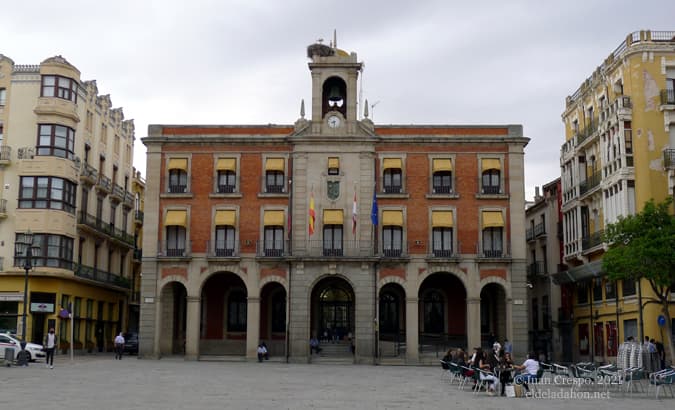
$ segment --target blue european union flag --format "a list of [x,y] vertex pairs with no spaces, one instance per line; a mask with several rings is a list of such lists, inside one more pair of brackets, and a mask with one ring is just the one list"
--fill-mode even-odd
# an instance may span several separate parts
[[371,221],[373,225],[377,226],[378,224],[378,207],[376,195],[376,191],[374,191],[371,209]]

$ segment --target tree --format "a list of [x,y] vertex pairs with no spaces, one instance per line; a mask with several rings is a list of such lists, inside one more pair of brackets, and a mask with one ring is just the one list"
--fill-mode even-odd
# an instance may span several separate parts
[[675,282],[675,218],[670,211],[671,197],[657,204],[652,200],[646,203],[644,209],[639,213],[625,217],[620,217],[617,223],[609,224],[605,232],[605,241],[609,244],[609,248],[603,257],[603,269],[611,280],[635,280],[644,279],[648,282],[661,305],[666,321],[667,336],[670,349],[671,361],[675,364],[675,352],[672,334],[672,324],[669,309],[671,291]]

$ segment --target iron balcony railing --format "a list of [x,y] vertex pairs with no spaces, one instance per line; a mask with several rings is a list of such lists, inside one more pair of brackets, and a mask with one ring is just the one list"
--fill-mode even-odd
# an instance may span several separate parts
[[119,201],[123,200],[125,195],[125,191],[122,186],[119,185],[113,182],[112,187],[112,197],[113,197]]
[[546,274],[546,267],[543,261],[534,261],[527,266],[527,274],[530,275],[537,275]]
[[405,258],[409,257],[409,253],[406,241],[400,243],[382,244],[381,257],[384,258]]
[[489,248],[484,248],[482,243],[478,242],[476,245],[477,253],[478,258],[486,258],[503,259],[507,259],[511,257],[510,248],[510,244],[496,244]]
[[582,249],[587,250],[602,244],[603,240],[604,230],[599,230],[591,234],[582,238]]
[[282,194],[287,193],[286,181],[285,177],[283,180],[275,179],[277,180],[271,179],[268,180],[267,176],[263,176],[261,179],[261,188],[263,191],[263,193]]
[[602,175],[601,171],[595,172],[589,177],[584,181],[580,182],[579,187],[580,195],[586,194],[585,193],[590,191],[599,185],[602,179]]
[[398,194],[403,192],[402,189],[402,185],[398,184],[383,184],[383,193],[392,194]]
[[665,90],[661,90],[660,94],[661,98],[661,105],[675,105],[675,90],[673,89],[663,89]]
[[256,244],[256,255],[259,257],[279,257],[290,256],[290,241],[281,239],[277,240],[258,240]]
[[79,264],[74,264],[74,272],[75,276],[92,280],[103,284],[112,285],[129,289],[130,287],[130,281],[125,277],[92,267]]
[[123,200],[124,204],[127,208],[133,208],[134,204],[135,195],[132,193],[128,191],[125,191]]
[[111,192],[111,180],[107,176],[100,174],[99,175],[97,185],[99,188],[107,192]]
[[597,120],[593,120],[588,123],[584,129],[577,131],[577,144],[581,143],[590,137],[597,130],[598,126],[598,122]]
[[191,242],[182,237],[182,240],[172,241],[159,241],[158,246],[158,258],[188,258],[192,256],[191,246]]
[[432,248],[431,248],[428,256],[432,258],[443,258],[441,259],[455,258],[459,257],[461,247],[459,240],[457,243],[457,249],[453,248],[452,244],[449,244],[438,241],[434,241],[436,242],[432,242]]
[[501,186],[487,185],[482,185],[481,188],[481,193],[484,194],[489,195],[493,195],[500,194],[501,192]]
[[0,161],[10,161],[11,159],[11,147],[6,145],[2,145],[4,146],[0,146]]
[[530,241],[534,239],[535,239],[534,230],[534,228],[527,228],[526,231],[526,241]]
[[436,194],[450,194],[454,193],[452,186],[444,185],[434,185],[433,188],[433,193]]
[[92,165],[85,163],[82,164],[81,170],[80,177],[84,179],[88,180],[94,183],[97,181],[98,177],[98,172]]
[[668,169],[675,169],[675,149],[668,149],[664,150],[664,166]]
[[542,222],[534,226],[534,233],[535,237],[539,237],[545,235],[546,233],[545,224]]
[[215,241],[207,241],[207,251],[209,257],[236,257],[240,256],[240,250],[239,241],[231,240],[217,240]]
[[98,231],[110,237],[121,241],[129,245],[134,245],[134,240],[133,235],[115,227],[113,224],[104,221],[100,218],[98,218],[83,211],[79,211],[78,214],[78,223],[85,225]]
[[136,210],[134,213],[134,220],[142,223],[144,219],[144,212],[140,210]]
[[168,187],[168,192],[171,193],[187,193],[187,185],[185,184],[170,184]]

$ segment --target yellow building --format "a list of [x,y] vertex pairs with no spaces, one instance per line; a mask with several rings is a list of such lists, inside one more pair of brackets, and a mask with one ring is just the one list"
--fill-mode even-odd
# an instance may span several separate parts
[[[49,58],[38,65],[17,65],[10,59],[0,54],[0,183],[2,187],[0,205],[0,330],[15,332],[29,341],[41,343],[49,327],[56,327],[61,349],[67,347],[72,339],[76,349],[107,349],[116,331],[126,330],[132,279],[134,240],[134,222],[129,216],[135,208],[135,197],[132,193],[134,128],[133,121],[125,119],[121,108],[113,108],[109,95],[99,95],[95,81],[81,81],[79,70],[60,56]],[[22,319],[25,308],[27,316],[25,327]],[[68,306],[74,317],[68,320]]]
[[668,345],[664,329],[657,324],[660,308],[647,282],[608,281],[602,270],[602,257],[608,246],[602,241],[606,224],[617,222],[619,216],[638,213],[649,199],[661,201],[669,194],[668,154],[675,145],[675,127],[669,127],[675,120],[673,113],[673,84],[675,77],[675,32],[640,31],[631,33],[580,86],[567,100],[562,119],[565,126],[565,142],[562,146],[560,160],[562,177],[563,257],[570,270],[556,273],[555,279],[562,287],[563,304],[572,307],[561,314],[560,320],[569,323],[574,333],[574,360],[612,361],[616,355],[617,344],[629,337],[641,338],[648,336]]

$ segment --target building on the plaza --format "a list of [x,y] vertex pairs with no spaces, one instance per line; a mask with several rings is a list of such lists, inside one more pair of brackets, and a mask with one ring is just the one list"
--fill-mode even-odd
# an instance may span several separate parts
[[138,170],[134,168],[131,189],[131,191],[134,196],[133,223],[134,246],[133,253],[133,265],[131,273],[130,282],[129,314],[127,325],[127,330],[134,332],[138,332],[138,327],[140,315],[140,297],[141,279],[142,257],[142,243],[143,223],[144,215],[143,211],[145,195],[145,179]]
[[529,314],[529,350],[537,353],[547,361],[566,362],[571,361],[572,343],[570,323],[565,320],[564,312],[570,311],[569,298],[561,298],[561,290],[553,281],[553,274],[565,270],[566,266],[562,264],[561,179],[557,179],[541,186],[541,195],[539,187],[535,187],[535,200],[526,210],[525,220],[526,226],[526,239],[527,269]]
[[[363,67],[356,55],[331,46],[315,44],[307,48],[312,82],[311,114],[305,119],[304,101],[294,125],[150,125],[144,143],[148,150],[140,329],[140,356],[153,357],[178,353],[191,360],[212,355],[238,355],[253,360],[259,341],[265,341],[272,355],[294,362],[318,361],[327,356],[365,364],[387,359],[410,363],[434,360],[451,346],[475,347],[494,339],[510,338],[520,359],[527,346],[527,307],[523,168],[525,139],[520,125],[376,125],[368,117],[366,100],[359,116],[357,81]],[[338,342],[325,344],[322,356],[311,357],[308,340],[314,336]]]
[[638,338],[649,336],[662,341],[665,337],[656,320],[662,308],[654,302],[654,296],[647,281],[610,281],[602,271],[602,256],[606,249],[602,234],[606,224],[616,222],[619,216],[638,213],[649,199],[663,201],[672,189],[673,165],[671,159],[675,142],[673,86],[675,81],[675,32],[642,31],[631,33],[582,84],[567,100],[562,117],[565,128],[565,142],[562,146],[560,159],[563,196],[562,204],[564,243],[563,260],[570,270],[557,273],[554,279],[561,285],[563,295],[572,293],[573,308],[566,317],[573,322],[574,340],[574,360],[610,361],[617,353],[617,344],[631,336]]
[[[71,329],[68,308],[73,315],[73,347],[84,350],[105,349],[111,344],[114,333],[125,329],[128,313],[134,242],[132,212],[135,207],[131,187],[134,176],[132,164],[134,137],[134,121],[125,119],[121,108],[113,108],[109,95],[98,95],[96,81],[81,81],[79,70],[60,56],[49,58],[38,65],[18,65],[0,54],[0,183],[3,188],[0,196],[0,329],[21,334],[25,280],[28,280],[26,340],[41,343],[49,327],[55,327],[61,348],[69,347]],[[31,267],[26,278],[25,262],[29,245],[31,249]]]

